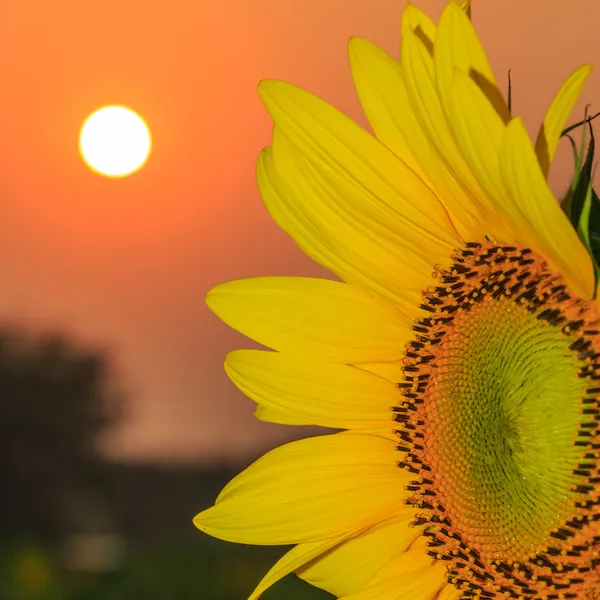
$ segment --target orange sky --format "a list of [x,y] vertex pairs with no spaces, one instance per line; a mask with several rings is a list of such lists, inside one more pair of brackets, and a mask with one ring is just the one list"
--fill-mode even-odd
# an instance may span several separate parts
[[[3,285],[0,308],[3,319],[68,329],[80,338],[95,340],[112,349],[131,401],[130,420],[113,443],[114,453],[130,457],[212,458],[254,452],[287,436],[284,429],[252,420],[253,405],[230,385],[221,368],[227,350],[250,344],[218,322],[203,305],[205,290],[226,279],[265,274],[322,275],[269,220],[254,187],[254,163],[259,150],[270,141],[270,122],[255,93],[258,79],[277,76],[309,88],[362,122],[346,58],[346,42],[351,34],[366,37],[395,55],[399,44],[399,18],[404,0],[108,0],[83,2],[79,0],[8,0],[0,10],[0,132],[0,275]],[[594,0],[474,0],[474,20],[499,79],[512,67],[514,113],[523,114],[532,132],[558,86],[574,67],[584,62],[600,63],[599,4]],[[146,168],[128,179],[108,180],[87,170],[77,153],[77,133],[85,117],[97,107],[114,103],[129,105],[146,119],[152,130],[154,149]],[[579,119],[585,103],[600,111],[600,73],[594,73],[574,116]],[[556,191],[567,185],[569,149],[563,148],[551,180]],[[441,0],[414,1],[435,17],[445,3]]]

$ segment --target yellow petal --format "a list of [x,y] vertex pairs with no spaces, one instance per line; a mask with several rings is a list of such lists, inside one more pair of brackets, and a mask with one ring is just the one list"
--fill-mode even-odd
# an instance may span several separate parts
[[439,593],[439,595],[435,597],[435,600],[458,600],[461,598],[462,594],[461,590],[457,589],[453,584],[447,584]]
[[404,162],[422,178],[427,178],[422,164],[415,155],[415,145],[427,148],[427,141],[414,117],[406,93],[399,62],[393,59],[382,49],[364,39],[353,37],[349,43],[349,57],[353,77],[359,98],[371,126],[378,139],[391,149]]
[[349,533],[338,537],[316,542],[305,543],[297,545],[289,551],[274,565],[252,593],[248,600],[256,600],[270,587],[285,576],[295,571],[301,567],[337,545],[352,534]]
[[[263,420],[279,422],[275,420],[281,413],[286,415],[285,424],[296,425],[316,425],[341,429],[375,429],[393,425],[393,415],[391,408],[403,399],[395,385],[381,378],[351,366],[330,364],[303,360],[280,353],[254,350],[237,350],[228,355],[225,364],[226,373],[240,390],[260,405],[262,409],[260,416]],[[272,410],[274,418],[269,418]]]
[[475,82],[494,108],[505,124],[511,119],[505,99],[498,87],[491,67],[473,26],[468,17],[458,4],[451,1],[446,7],[440,20],[435,42],[434,63],[436,81],[443,102],[451,97],[454,72],[457,69],[467,75]]
[[415,35],[429,54],[433,57],[433,52],[434,44],[437,33],[437,27],[426,13],[409,3],[405,8],[402,14],[401,31],[403,38],[409,31]]
[[419,247],[428,255],[445,256],[449,248],[454,248],[458,240],[443,206],[413,171],[389,150],[350,119],[317,97],[294,86],[278,80],[267,80],[260,83],[259,92],[266,107],[283,134],[302,156],[346,202],[346,209],[362,215],[381,228],[388,228],[405,237],[406,246]]
[[393,362],[375,363],[363,363],[355,364],[354,367],[361,369],[396,384],[403,380],[402,369],[402,365],[398,360]]
[[[470,170],[475,176],[486,197],[492,200],[493,213],[500,213],[513,227],[517,218],[509,201],[501,179],[499,167],[499,154],[506,126],[486,96],[472,79],[465,73],[457,69],[454,73],[453,86],[447,90],[448,97],[447,108],[452,131],[458,143],[462,155]],[[499,240],[508,243],[514,242],[514,237],[504,237]]]
[[[359,277],[352,268],[339,258],[332,248],[331,243],[317,232],[306,218],[303,211],[299,209],[293,199],[283,197],[283,191],[284,187],[274,165],[271,146],[262,150],[257,161],[257,185],[266,207],[274,221],[287,233],[291,236],[301,249],[316,262],[345,280],[350,280],[350,274]],[[341,274],[348,274],[348,279]]]
[[449,212],[457,231],[463,240],[476,240],[481,232],[472,213],[477,212],[465,193],[447,169],[445,164],[428,142],[416,119],[407,95],[400,64],[378,47],[360,38],[352,38],[349,45],[349,54],[354,81],[361,104],[372,128],[377,137],[423,179],[436,195]]
[[551,268],[561,273],[572,290],[582,298],[590,299],[594,292],[594,276],[591,258],[552,193],[544,176],[521,118],[516,118],[507,127],[502,144],[500,156],[500,172],[514,206],[519,208],[522,214],[524,231],[529,225],[531,230],[529,246],[546,260]]
[[407,92],[414,114],[418,121],[430,144],[437,149],[440,156],[445,156],[443,150],[456,154],[456,148],[445,118],[440,101],[434,79],[433,59],[421,41],[415,34],[413,29],[406,25],[408,7],[403,14],[402,57],[401,64],[403,77]]
[[[559,271],[576,293],[585,298],[590,298],[593,290],[593,275],[590,257],[549,188],[521,120],[517,118],[506,126],[476,84],[462,72],[455,71],[451,120],[453,131],[460,145],[463,155],[482,187],[493,201],[497,209],[512,225],[515,234],[513,239],[530,248],[546,259],[552,268]],[[503,238],[504,243],[513,241]]]
[[[315,194],[307,184],[305,177],[298,176],[303,166],[289,170],[292,150],[275,126],[275,137],[278,142],[279,156],[288,151],[287,181],[284,182],[273,159],[272,149],[266,148],[259,158],[257,169],[258,186],[268,211],[279,226],[283,228],[310,257],[345,281],[363,289],[371,290],[393,302],[407,315],[413,318],[421,316],[421,289],[431,284],[432,265],[419,256],[413,256],[413,260],[402,260],[403,253],[397,242],[389,234],[368,229],[357,215],[345,207],[330,203],[332,197],[327,194]],[[296,154],[294,160],[306,166],[306,162]]]
[[294,356],[342,363],[387,361],[402,358],[404,351],[404,342],[410,334],[411,322],[399,312],[395,306],[383,299],[375,297],[344,283],[319,279],[288,277],[263,277],[232,281],[213,288],[206,296],[207,304],[225,323],[261,344]]
[[469,19],[471,19],[471,0],[463,0],[461,3],[461,8]]
[[574,71],[563,84],[554,99],[545,117],[537,137],[535,148],[543,173],[547,177],[562,131],[587,79],[592,71],[592,66],[584,65]]
[[420,537],[408,552],[402,554],[382,568],[365,586],[355,593],[343,596],[343,600],[437,600],[439,594],[447,587],[445,578],[446,570],[445,565],[441,560],[434,564],[433,559],[426,554],[426,547],[424,543],[418,543],[424,539]]
[[273,157],[277,176],[270,178],[273,186],[277,180],[280,187],[276,199],[265,196],[265,204],[270,204],[278,199],[288,204],[288,212],[295,211],[301,215],[298,223],[299,233],[292,227],[290,233],[292,237],[304,238],[308,226],[318,249],[322,244],[321,240],[325,240],[330,250],[327,257],[331,263],[341,262],[360,274],[358,280],[354,277],[348,281],[361,287],[367,287],[397,304],[404,310],[413,310],[408,315],[413,316],[421,300],[421,290],[433,284],[432,275],[434,265],[446,262],[449,255],[430,254],[427,250],[414,245],[405,234],[375,218],[358,202],[353,204],[351,192],[342,192],[338,186],[332,186],[282,135],[279,129],[275,127],[273,143]]
[[434,74],[433,58],[410,28],[406,28],[402,40],[402,65],[407,92],[415,115],[432,146],[446,163],[449,170],[468,196],[477,213],[484,219],[480,225],[486,227],[487,233],[498,239],[511,239],[511,229],[502,216],[497,213],[493,203],[483,190],[466,163],[456,144],[440,100]]
[[291,442],[268,453],[235,478],[223,489],[214,506],[197,515],[194,521],[197,527],[208,534],[231,542],[267,545],[292,544],[325,540],[380,521],[385,514],[391,514],[407,495],[405,488],[410,476],[395,465],[398,455],[394,442],[384,437],[354,432],[346,432]]
[[420,528],[410,526],[415,516],[414,510],[407,507],[400,516],[374,526],[366,531],[343,542],[298,571],[298,576],[315,586],[324,589],[337,597],[341,597],[359,591],[383,567],[393,559],[404,553],[421,532]]
[[275,423],[283,425],[299,425],[310,424],[308,423],[298,423],[298,416],[292,411],[277,408],[273,406],[258,405],[254,412],[254,417],[259,420],[264,422]]

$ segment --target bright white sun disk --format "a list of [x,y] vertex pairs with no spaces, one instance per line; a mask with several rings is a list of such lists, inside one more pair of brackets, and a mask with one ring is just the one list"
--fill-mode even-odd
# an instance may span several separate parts
[[79,147],[82,157],[91,169],[103,175],[110,177],[123,177],[136,171],[142,167],[146,161],[151,148],[151,139],[148,127],[142,118],[130,109],[122,106],[106,106],[92,113],[83,124],[79,140]]

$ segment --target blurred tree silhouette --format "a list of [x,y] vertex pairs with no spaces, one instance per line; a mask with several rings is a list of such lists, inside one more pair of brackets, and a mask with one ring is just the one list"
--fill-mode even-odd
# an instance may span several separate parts
[[0,479],[2,486],[0,497],[0,531],[4,534],[27,534],[53,540],[68,528],[67,497],[93,477],[98,463],[98,436],[117,420],[118,412],[117,395],[111,390],[110,363],[103,353],[79,347],[65,336],[57,334],[34,336],[17,330],[0,330]]

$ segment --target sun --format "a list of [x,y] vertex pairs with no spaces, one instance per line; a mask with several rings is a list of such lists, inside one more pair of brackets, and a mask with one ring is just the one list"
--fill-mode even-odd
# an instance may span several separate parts
[[138,170],[145,164],[151,149],[151,138],[149,128],[143,119],[132,110],[125,106],[104,106],[93,113],[86,119],[81,129],[79,140],[79,150],[86,164],[94,171],[102,175],[115,178],[124,177]]

